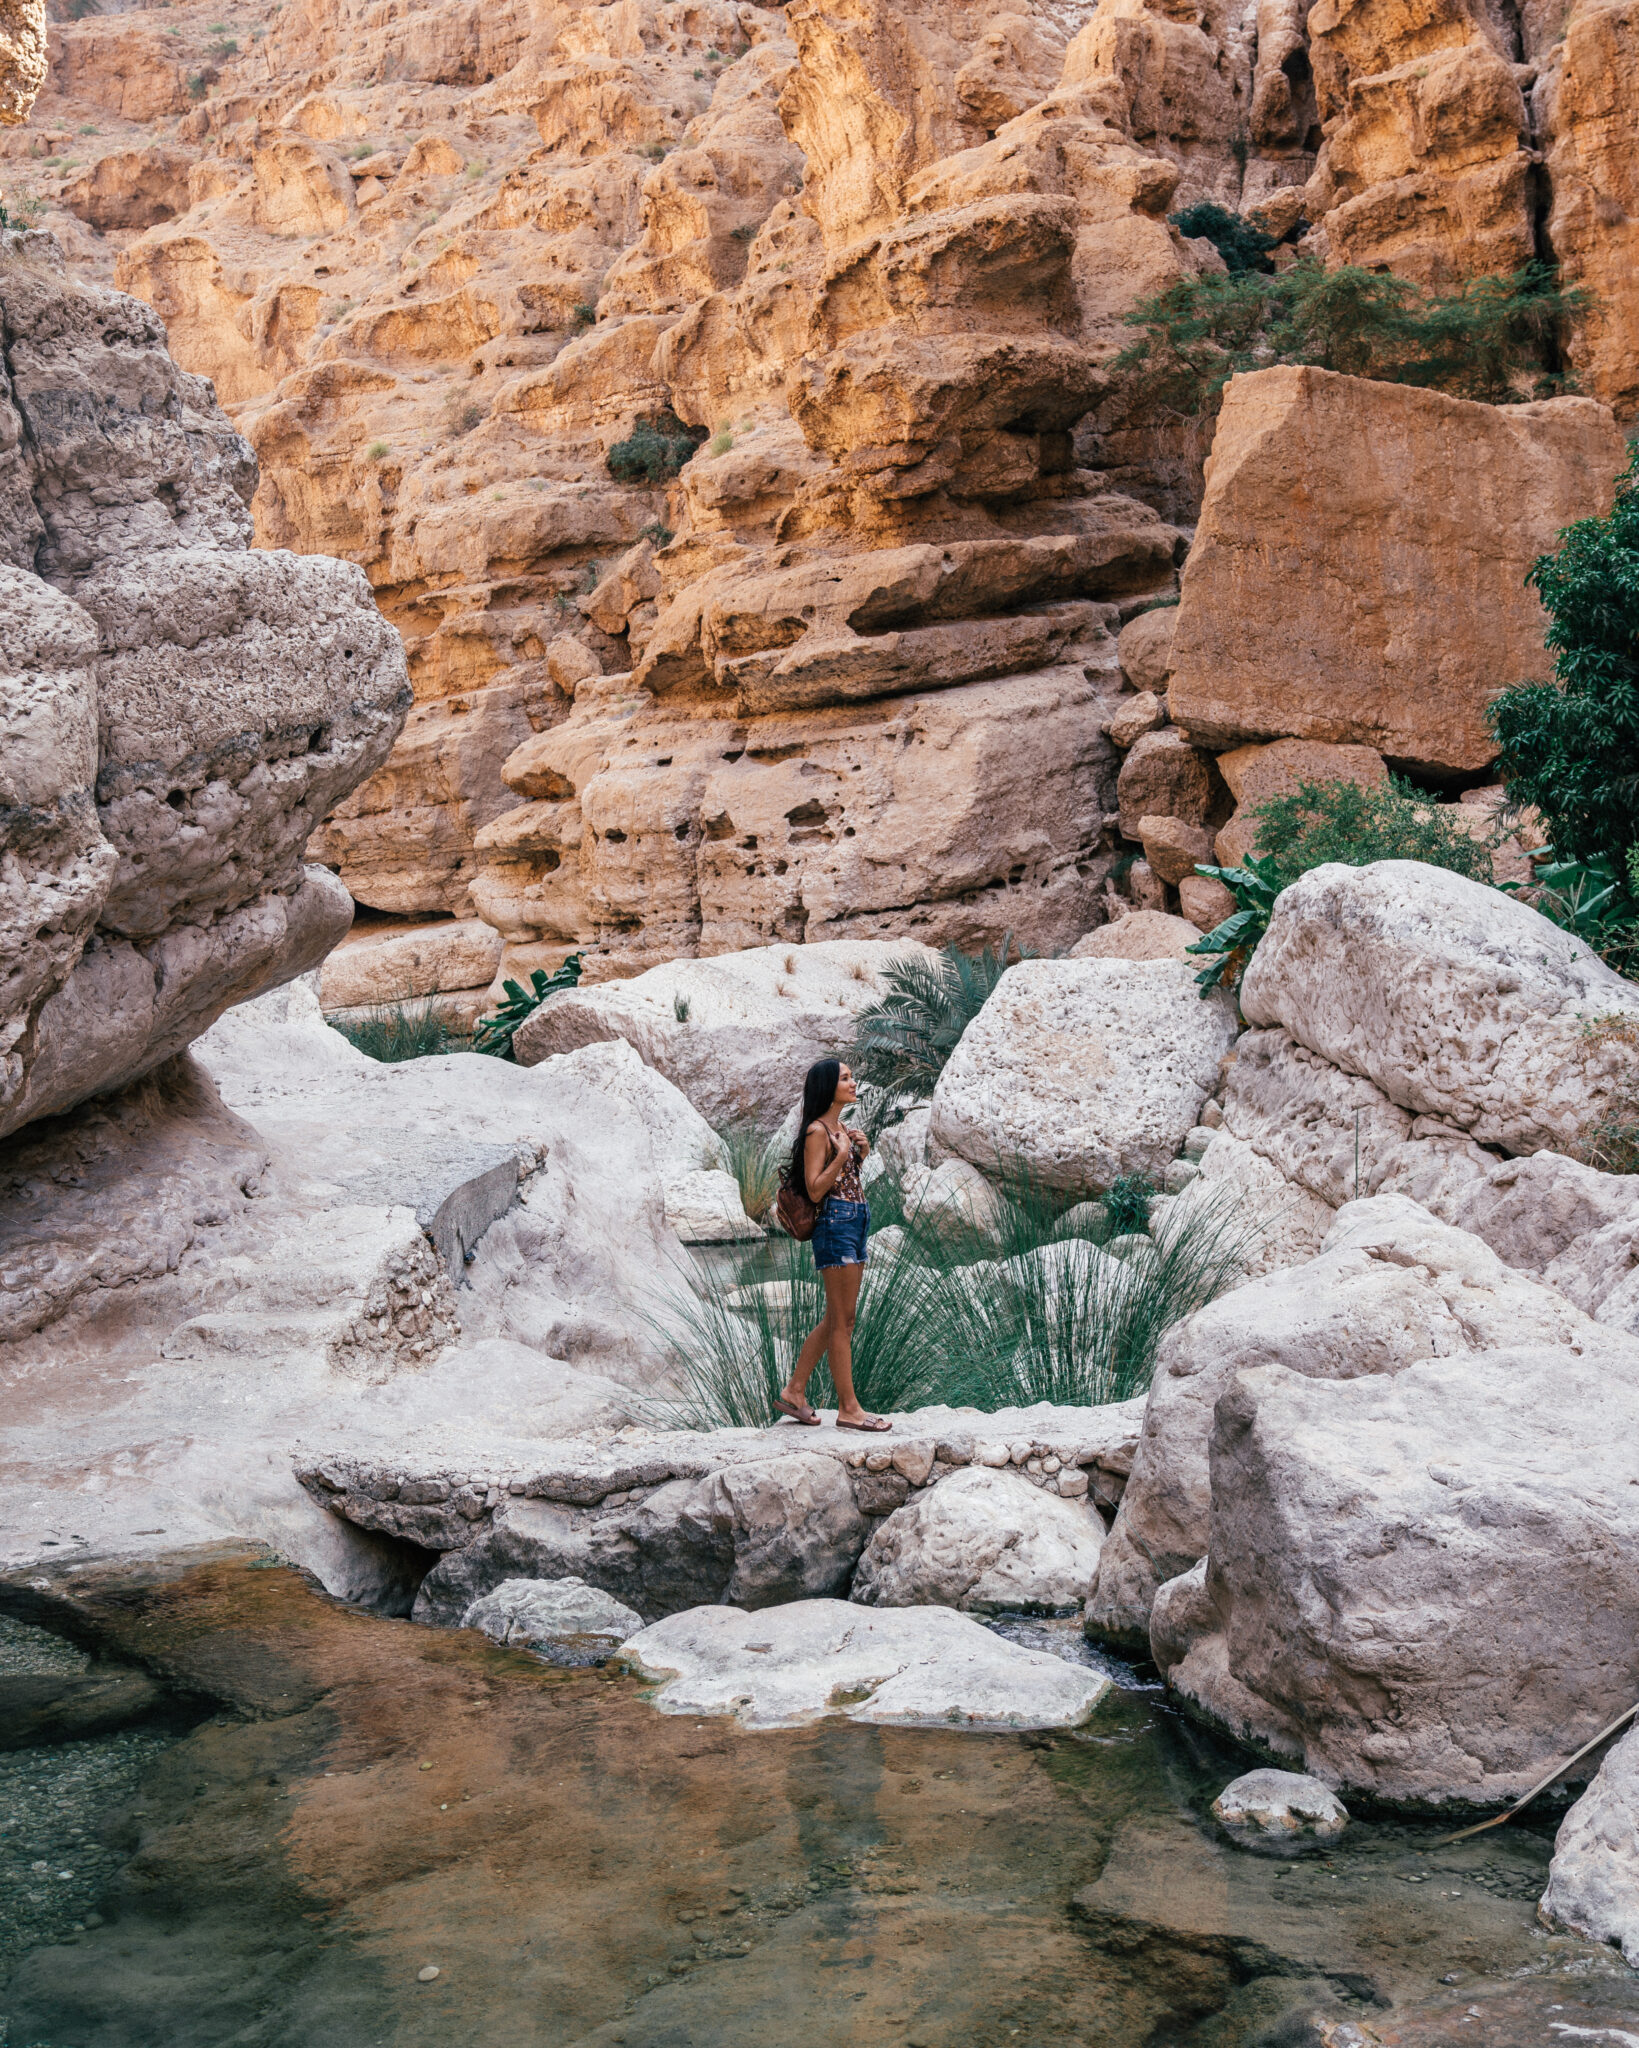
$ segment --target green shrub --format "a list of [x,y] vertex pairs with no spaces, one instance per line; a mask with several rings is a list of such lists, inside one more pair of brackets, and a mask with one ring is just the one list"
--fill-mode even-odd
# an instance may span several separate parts
[[582,969],[582,955],[577,952],[569,955],[551,976],[543,969],[534,970],[528,991],[512,978],[502,982],[505,998],[496,1013],[480,1020],[475,1030],[472,1043],[472,1051],[511,1060],[514,1056],[512,1040],[518,1027],[553,995],[578,985]]
[[1256,808],[1256,852],[1272,860],[1282,889],[1315,866],[1333,861],[1359,866],[1386,859],[1416,860],[1488,883],[1491,878],[1491,846],[1475,838],[1456,821],[1455,806],[1439,804],[1395,777],[1384,784],[1364,788],[1349,781],[1303,782],[1293,793],[1272,798]]
[[670,409],[638,418],[630,437],[611,446],[605,461],[609,473],[616,481],[631,484],[665,482],[676,476],[706,438],[705,430],[688,427]]
[[1007,933],[1000,954],[988,946],[976,957],[949,945],[934,963],[913,955],[891,962],[882,970],[883,995],[857,1013],[849,1059],[858,1081],[890,1096],[928,1098],[963,1032],[977,1015],[1007,968],[1010,949],[1024,956]]
[[462,1040],[450,1030],[443,1012],[433,998],[415,1002],[376,1005],[352,1017],[330,1019],[331,1026],[360,1052],[381,1063],[398,1063],[416,1058],[439,1055],[460,1049]]
[[727,1168],[737,1181],[743,1206],[748,1216],[760,1223],[766,1222],[772,1215],[791,1148],[781,1143],[777,1134],[773,1138],[754,1124],[743,1122],[729,1125],[718,1134]]
[[1384,859],[1416,860],[1486,882],[1491,881],[1491,844],[1472,837],[1453,816],[1454,806],[1442,806],[1393,777],[1387,784],[1364,788],[1348,781],[1303,782],[1295,792],[1268,800],[1252,813],[1258,821],[1255,852],[1240,869],[1200,865],[1195,872],[1225,884],[1236,898],[1236,911],[1186,950],[1208,962],[1196,978],[1203,997],[1219,986],[1234,988],[1268,926],[1278,893],[1309,870],[1330,861],[1360,866]]
[[991,1264],[971,1265],[941,1275],[923,1312],[926,1338],[941,1360],[940,1393],[944,1402],[990,1410],[1036,1403],[1099,1404],[1130,1398],[1149,1387],[1160,1342],[1169,1328],[1213,1299],[1242,1271],[1256,1228],[1243,1222],[1229,1196],[1196,1200],[1169,1215],[1142,1250],[1116,1260],[1085,1239],[1059,1240]]
[[1624,1074],[1602,1115],[1583,1130],[1578,1150],[1580,1158],[1602,1171],[1623,1175],[1639,1175],[1639,1025],[1632,1017],[1616,1014],[1583,1021],[1582,1033],[1591,1053],[1614,1046],[1622,1047]]
[[1151,1182],[1143,1174],[1129,1173],[1118,1177],[1103,1198],[1109,1231],[1112,1237],[1141,1232],[1148,1227],[1150,1204],[1156,1192]]
[[1249,271],[1271,273],[1275,269],[1269,253],[1279,245],[1279,238],[1266,233],[1250,221],[1210,201],[1202,201],[1170,216],[1169,221],[1187,238],[1203,238],[1213,242],[1231,274]]
[[1219,985],[1235,989],[1256,946],[1268,928],[1276,897],[1284,885],[1272,858],[1251,855],[1242,869],[1198,865],[1195,872],[1225,885],[1236,899],[1236,909],[1202,938],[1186,947],[1188,953],[1206,956],[1207,964],[1195,978],[1203,999]]
[[1553,655],[1557,682],[1523,683],[1502,692],[1491,707],[1492,727],[1500,747],[1498,769],[1512,803],[1535,806],[1560,863],[1604,863],[1614,892],[1607,906],[1611,920],[1626,925],[1639,916],[1639,895],[1630,872],[1632,850],[1639,846],[1639,491],[1639,454],[1636,449],[1608,516],[1579,521],[1562,532],[1556,550],[1537,559],[1527,580],[1534,584],[1550,617],[1547,645]]
[[1545,368],[1567,326],[1588,310],[1590,294],[1561,288],[1553,267],[1536,261],[1509,276],[1472,279],[1447,294],[1427,290],[1405,279],[1351,265],[1332,270],[1306,258],[1271,276],[1248,270],[1184,277],[1132,308],[1127,321],[1144,332],[1114,362],[1138,401],[1193,417],[1212,412],[1230,376],[1276,364],[1306,364],[1368,378],[1435,388],[1492,403],[1564,387]]
[[[780,1419],[773,1400],[788,1378],[800,1346],[826,1313],[824,1287],[808,1246],[780,1236],[746,1258],[737,1271],[702,1267],[652,1301],[648,1320],[670,1361],[677,1392],[655,1404],[656,1419],[674,1428],[764,1427]],[[853,1334],[852,1362],[855,1391],[865,1407],[885,1411],[929,1404],[940,1398],[941,1358],[927,1339],[927,1317],[941,1275],[909,1258],[879,1258],[867,1265]],[[835,1405],[835,1391],[824,1363],[809,1380],[808,1398],[817,1408]]]

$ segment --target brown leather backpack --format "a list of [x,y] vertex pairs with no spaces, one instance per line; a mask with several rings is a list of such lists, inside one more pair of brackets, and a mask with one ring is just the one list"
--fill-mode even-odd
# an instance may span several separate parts
[[776,1215],[782,1229],[796,1241],[805,1242],[811,1240],[817,1228],[820,1210],[807,1192],[800,1154],[795,1173],[789,1169],[781,1184],[776,1201]]

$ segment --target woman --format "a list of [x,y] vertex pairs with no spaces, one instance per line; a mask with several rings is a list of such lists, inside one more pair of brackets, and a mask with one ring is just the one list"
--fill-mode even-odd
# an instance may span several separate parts
[[859,1403],[852,1382],[851,1339],[867,1251],[869,1220],[859,1170],[871,1147],[861,1133],[841,1125],[842,1110],[857,1100],[857,1088],[849,1068],[834,1058],[815,1062],[805,1078],[802,1109],[791,1162],[791,1178],[800,1179],[820,1211],[811,1246],[826,1292],[826,1315],[804,1342],[790,1379],[775,1403],[782,1413],[804,1426],[818,1426],[821,1418],[805,1399],[806,1384],[822,1356],[827,1354],[838,1401],[837,1427],[876,1434],[892,1429],[889,1420],[866,1413]]

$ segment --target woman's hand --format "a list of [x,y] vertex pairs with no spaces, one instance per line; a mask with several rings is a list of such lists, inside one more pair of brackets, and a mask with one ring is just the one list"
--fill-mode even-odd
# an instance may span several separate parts
[[870,1143],[863,1133],[847,1126],[841,1126],[844,1132],[852,1144],[861,1163],[869,1156],[871,1151]]

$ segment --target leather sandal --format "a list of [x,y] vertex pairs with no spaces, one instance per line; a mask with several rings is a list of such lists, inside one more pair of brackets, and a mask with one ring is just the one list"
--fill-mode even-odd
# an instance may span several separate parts
[[851,1430],[862,1433],[885,1433],[891,1431],[893,1426],[889,1419],[879,1416],[867,1416],[864,1420],[857,1422],[844,1421],[839,1417],[836,1427],[840,1429]]
[[775,1397],[774,1406],[786,1417],[800,1426],[817,1427],[821,1424],[820,1415],[806,1402],[793,1402],[781,1395]]

